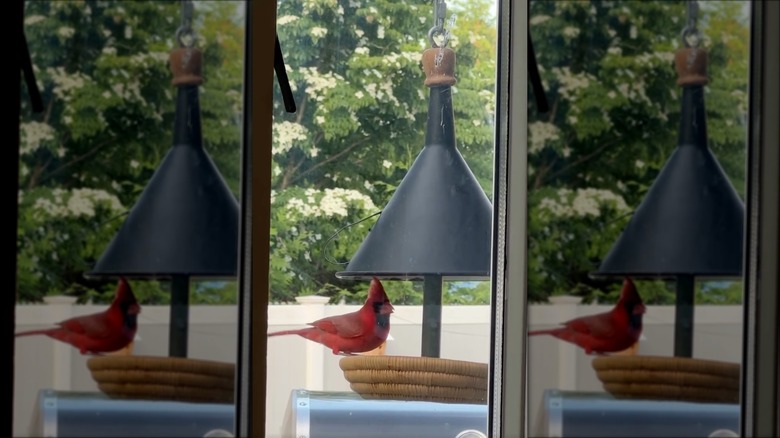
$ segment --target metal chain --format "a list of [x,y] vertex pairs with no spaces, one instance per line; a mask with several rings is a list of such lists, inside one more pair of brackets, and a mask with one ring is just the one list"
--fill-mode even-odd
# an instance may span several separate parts
[[687,16],[686,25],[682,32],[681,36],[682,42],[685,47],[698,47],[703,37],[697,27],[699,7],[697,0],[689,0],[687,3]]
[[[444,26],[446,16],[447,6],[445,0],[433,0],[434,22],[434,26],[429,30],[428,35],[429,41],[433,48],[446,47],[450,37],[449,31],[446,30]],[[441,44],[438,44],[435,39],[437,36],[441,36],[442,40]]]
[[176,33],[176,38],[181,47],[192,48],[195,42],[195,33],[192,27],[192,21],[194,6],[192,0],[181,0],[181,24]]

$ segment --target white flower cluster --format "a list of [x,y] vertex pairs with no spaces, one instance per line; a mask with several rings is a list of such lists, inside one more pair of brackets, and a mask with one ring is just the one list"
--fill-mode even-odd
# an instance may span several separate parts
[[20,135],[21,139],[20,152],[21,155],[29,154],[35,151],[41,147],[42,142],[47,141],[54,140],[54,130],[49,124],[33,121],[31,122],[24,122],[20,124]]
[[53,91],[56,96],[64,101],[68,101],[72,92],[79,89],[84,86],[89,77],[81,73],[68,74],[62,66],[54,68],[47,66],[46,71],[50,76],[55,85]]
[[651,66],[658,65],[665,66],[673,62],[674,58],[674,53],[669,51],[655,51],[653,52],[648,52],[638,55],[634,57],[634,61],[643,66]]
[[84,8],[85,12],[91,12],[87,4],[86,6],[86,1],[82,0],[80,1],[58,2],[51,2],[50,7],[51,11],[64,10],[64,11],[71,10],[75,10],[80,8]]
[[537,25],[549,20],[552,17],[545,15],[534,15],[530,20],[530,24],[533,25]]
[[62,26],[57,29],[57,33],[62,39],[66,39],[72,37],[75,33],[75,29],[71,27],[67,26]]
[[52,193],[52,199],[44,198],[39,198],[35,200],[34,207],[39,214],[45,214],[52,217],[77,217],[81,216],[92,217],[95,215],[95,210],[97,205],[102,204],[106,205],[115,211],[122,211],[124,208],[117,197],[103,190],[86,188],[68,190],[60,189],[54,189]]
[[132,55],[129,59],[131,64],[135,66],[149,66],[162,63],[164,64],[168,62],[169,58],[169,54],[162,52],[143,52]]
[[487,116],[488,115],[493,116],[495,112],[495,97],[496,95],[493,90],[482,89],[478,91],[478,95],[482,98],[485,103],[484,109]]
[[272,154],[276,155],[288,152],[297,142],[307,141],[308,137],[308,131],[306,127],[300,124],[286,121],[273,124],[273,141]]
[[342,76],[330,72],[322,74],[314,67],[302,67],[299,70],[307,84],[305,91],[310,97],[319,102],[323,101],[327,90],[334,88],[338,85],[338,82],[345,80]]
[[337,216],[346,217],[350,206],[359,208],[363,210],[372,210],[376,209],[371,198],[355,190],[339,188],[321,190],[310,188],[305,191],[306,199],[293,198],[288,201],[285,207],[289,210],[295,211],[305,217],[332,217]]
[[646,85],[644,80],[634,78],[633,74],[630,75],[632,80],[617,85],[618,91],[624,96],[631,101],[642,102],[652,106],[652,102],[646,93]]
[[530,138],[529,153],[535,153],[541,151],[551,141],[558,140],[560,137],[560,130],[554,124],[546,122],[536,121],[528,125]]
[[564,28],[562,32],[565,37],[569,38],[573,38],[577,37],[580,33],[580,29],[576,27],[570,26],[568,26]]
[[378,101],[391,102],[396,106],[400,106],[401,105],[397,98],[394,96],[393,81],[389,79],[386,79],[377,84],[378,83],[369,83],[365,84],[364,88],[372,98]]
[[303,15],[308,15],[314,12],[320,11],[331,10],[337,9],[338,5],[338,0],[304,0],[303,5]]
[[562,97],[570,100],[575,99],[580,90],[586,88],[590,85],[591,81],[596,80],[593,76],[586,73],[572,73],[569,67],[557,68],[558,67],[552,69],[560,84],[559,91]]
[[129,101],[134,100],[144,105],[148,104],[141,94],[140,83],[138,80],[128,80],[129,81],[115,83],[110,87],[116,95],[125,101]]
[[27,17],[26,17],[24,21],[24,25],[29,26],[45,20],[46,18],[45,16],[39,15],[32,15]]
[[747,106],[747,94],[745,90],[735,89],[730,94],[737,99],[739,103],[738,103],[737,107],[739,112],[746,118]]
[[278,25],[285,25],[293,22],[299,19],[300,17],[292,15],[283,15],[285,16],[278,17],[276,21],[277,26]]
[[322,38],[323,37],[327,35],[328,31],[328,29],[321,27],[314,27],[310,30],[310,34],[316,39]]
[[421,61],[422,57],[421,53],[417,52],[402,52],[400,53],[392,53],[382,58],[382,63],[387,66],[395,67],[400,69],[402,66],[401,60],[405,60],[407,65],[411,63],[416,65]]
[[543,198],[538,207],[555,217],[580,217],[591,216],[596,217],[600,216],[600,206],[609,205],[621,212],[626,212],[629,210],[622,196],[608,190],[591,188],[571,190],[564,188],[558,190],[555,197]]

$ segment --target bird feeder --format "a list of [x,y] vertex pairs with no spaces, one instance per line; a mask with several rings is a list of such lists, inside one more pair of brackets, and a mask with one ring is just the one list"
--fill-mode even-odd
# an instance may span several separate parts
[[707,51],[698,46],[699,37],[695,25],[695,3],[689,3],[689,25],[683,32],[684,47],[678,50],[675,57],[675,65],[678,76],[677,84],[683,87],[678,145],[659,174],[624,230],[603,261],[596,275],[603,276],[631,276],[637,278],[669,278],[676,279],[675,356],[692,357],[694,286],[694,279],[698,276],[717,278],[740,277],[743,271],[743,241],[744,205],[708,145],[704,96],[704,87],[707,83]]
[[189,283],[191,278],[214,278],[235,279],[237,272],[239,210],[237,201],[203,146],[198,86],[202,83],[202,52],[193,46],[194,42],[191,26],[192,2],[184,1],[183,6],[183,25],[176,34],[181,46],[170,52],[170,66],[173,76],[172,83],[177,89],[173,145],[155,172],[123,224],[88,276],[124,276],[129,278],[166,279],[171,281],[171,297],[169,339],[169,356],[187,356],[188,332]]
[[[336,273],[337,278],[369,279],[374,276],[385,279],[423,280],[423,296],[422,356],[438,357],[440,352],[442,290],[443,280],[458,279],[483,280],[489,278],[492,220],[492,205],[457,148],[456,143],[451,87],[455,84],[455,52],[446,46],[446,34],[443,29],[444,1],[438,1],[435,6],[436,25],[429,33],[429,39],[433,47],[424,51],[422,61],[426,78],[424,84],[430,88],[426,136],[424,146],[358,250],[352,258],[344,271]],[[439,46],[434,40],[435,34],[445,34],[444,43]]]

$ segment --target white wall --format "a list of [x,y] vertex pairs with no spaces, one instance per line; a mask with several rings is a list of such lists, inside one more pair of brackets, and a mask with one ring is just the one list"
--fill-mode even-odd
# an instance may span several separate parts
[[[14,404],[14,436],[28,436],[38,391],[45,388],[78,391],[98,391],[85,364],[87,359],[74,349],[45,337],[22,337],[16,341]],[[270,338],[268,356],[268,437],[278,436],[291,391],[300,388],[312,390],[348,391],[349,387],[338,365],[340,356],[335,356],[326,348],[296,336]],[[550,337],[531,338],[529,349],[529,414],[532,422],[538,418],[543,391],[548,388],[594,391],[603,390],[589,363],[591,358],[575,347]],[[443,309],[441,357],[485,363],[489,360],[490,312],[489,306],[448,306]],[[234,306],[192,306],[190,316],[189,357],[234,363],[236,355],[237,312]],[[695,312],[694,357],[739,362],[741,357],[742,309],[738,306],[696,306]],[[388,344],[386,354],[420,356],[422,307],[418,306],[396,306],[392,319],[391,340]],[[168,306],[144,306],[139,322],[139,340],[133,345],[133,354],[162,356],[168,353]],[[645,319],[645,340],[641,342],[639,354],[672,356],[674,308],[664,306],[649,306]],[[272,305],[269,309],[269,331],[300,327],[315,319],[356,310],[357,306],[307,304],[303,305]],[[87,314],[102,310],[101,306],[27,305],[17,307],[17,331],[43,327],[71,316]],[[564,319],[608,310],[608,306],[588,306],[575,304],[531,305],[529,318],[533,329],[551,327]]]

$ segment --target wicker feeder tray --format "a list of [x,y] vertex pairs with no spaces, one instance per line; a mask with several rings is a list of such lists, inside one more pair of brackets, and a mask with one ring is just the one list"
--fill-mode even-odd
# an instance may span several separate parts
[[101,356],[91,358],[87,361],[87,365],[100,390],[112,398],[156,400],[168,400],[219,403],[232,403],[234,395],[234,384],[235,368],[233,364],[212,361],[173,357],[139,356]]
[[617,398],[727,403],[739,403],[740,371],[739,364],[719,361],[674,357],[644,356],[606,356],[593,359],[592,365],[605,390]]
[[396,356],[351,356],[341,359],[339,364],[352,390],[365,399],[382,399],[428,401],[456,403],[485,404],[487,399],[488,364],[437,358]]

